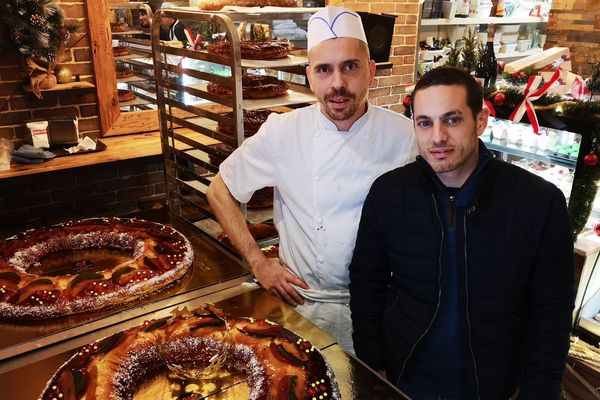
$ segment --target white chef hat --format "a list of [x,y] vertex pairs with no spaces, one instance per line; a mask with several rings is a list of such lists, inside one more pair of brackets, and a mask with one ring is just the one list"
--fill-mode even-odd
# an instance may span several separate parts
[[367,41],[360,16],[355,12],[344,7],[328,6],[312,15],[308,22],[307,47],[308,51],[321,42],[330,39],[342,37],[350,37],[355,38],[367,43]]

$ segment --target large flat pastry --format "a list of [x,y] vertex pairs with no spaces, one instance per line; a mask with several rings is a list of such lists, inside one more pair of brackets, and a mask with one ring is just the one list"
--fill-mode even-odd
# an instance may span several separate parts
[[193,262],[193,251],[189,241],[175,229],[156,223],[137,219],[95,218],[58,224],[50,227],[29,230],[0,242],[0,318],[21,319],[43,319],[101,309],[130,301],[152,292],[158,291],[183,277]]
[[[202,378],[220,371],[237,371],[244,374],[249,392],[242,397],[230,395],[226,388],[218,398],[234,399],[239,398],[258,400],[340,399],[339,391],[332,371],[320,351],[309,342],[282,326],[267,320],[256,320],[252,318],[231,318],[212,306],[208,305],[190,312],[186,309],[175,311],[172,317],[148,321],[142,324],[85,346],[57,370],[40,396],[40,400],[67,399],[132,399],[148,378],[163,373],[171,379],[172,385],[162,385],[170,388],[166,398],[183,399],[202,399],[208,396],[203,390]],[[151,398],[164,398],[155,394]]]
[[251,7],[264,7],[268,6],[283,7],[298,7],[298,4],[296,0],[202,0],[199,4],[199,8],[203,10],[209,10],[216,11],[221,9],[226,6]]
[[[271,76],[243,74],[242,79],[242,97],[246,99],[262,99],[278,97],[287,94],[288,87],[287,83]],[[232,87],[222,85],[212,82],[207,85],[208,92],[229,97],[233,97],[233,92]]]
[[[255,110],[243,110],[244,137],[248,137],[253,136],[267,119],[270,114],[274,112],[274,111],[266,109],[259,109]],[[220,132],[230,136],[236,136],[235,129],[223,123],[219,122],[218,125],[218,129]],[[223,115],[229,118],[233,118],[233,112],[229,112]]]
[[[284,58],[289,54],[290,46],[288,42],[277,40],[262,41],[252,40],[245,40],[240,42],[241,54],[242,58],[247,59],[266,60]],[[228,56],[231,54],[231,42],[227,40],[222,40],[210,43],[207,47],[208,52]]]

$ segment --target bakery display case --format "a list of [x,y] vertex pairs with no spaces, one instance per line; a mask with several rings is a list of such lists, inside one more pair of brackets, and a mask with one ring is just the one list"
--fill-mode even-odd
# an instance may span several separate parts
[[155,97],[151,91],[153,84],[153,72],[150,30],[153,13],[149,5],[143,2],[130,1],[132,2],[109,2],[112,46],[112,50],[114,58],[120,111],[125,112],[156,110],[156,104]]
[[[254,132],[250,132],[252,124],[256,130],[264,120],[256,121],[261,116],[273,112],[284,112],[316,101],[308,86],[304,73],[308,58],[304,49],[294,47],[283,55],[278,54],[272,59],[260,59],[262,55],[247,57],[246,38],[255,39],[256,34],[266,35],[270,28],[269,21],[280,20],[307,21],[316,8],[270,8],[260,9],[228,7],[218,12],[206,12],[188,8],[162,10],[156,14],[152,31],[154,67],[162,142],[167,174],[167,196],[170,209],[197,228],[212,241],[234,253],[233,249],[220,239],[222,231],[206,200],[206,189],[218,171],[220,162]],[[158,22],[162,18],[174,18],[186,25],[211,24],[216,32],[208,44],[176,48],[160,42]],[[266,194],[257,192],[250,203],[240,205],[249,223],[256,224],[267,222],[272,218],[272,194],[268,188]],[[256,238],[265,246],[276,242],[275,231],[271,229],[272,234]]]
[[486,131],[482,134],[481,138],[488,148],[494,152],[503,160],[521,167],[555,184],[563,193],[568,201],[573,183],[582,137],[580,133],[550,128],[541,128],[539,136],[534,133],[531,125],[522,123],[514,123],[510,121],[490,117]]
[[[225,289],[187,302],[185,306],[190,311],[209,303],[224,311],[232,317],[252,316],[256,319],[267,319],[281,325],[307,340],[320,350],[333,372],[342,399],[404,400],[408,398],[392,385],[381,378],[356,358],[346,353],[336,344],[335,340],[266,291],[250,283]],[[132,316],[115,325],[103,326],[98,330],[46,348],[26,360],[9,360],[0,364],[0,382],[5,388],[2,395],[15,400],[37,398],[57,369],[81,347],[101,338],[110,336],[129,328],[140,324],[149,319],[158,319],[170,317],[183,310],[183,305],[172,305],[147,316]],[[206,399],[248,398],[248,385],[245,375],[222,371],[220,373],[197,380],[192,384],[205,389],[201,398]],[[172,398],[173,370],[161,370],[142,383],[135,398]],[[14,382],[24,382],[27,379],[28,385],[15,385]]]
[[[159,291],[145,295],[138,299],[99,310],[55,318],[21,320],[0,318],[0,363],[4,364],[9,360],[35,350],[39,350],[68,339],[120,322],[138,315],[145,314],[207,294],[237,285],[249,279],[249,274],[239,261],[215,247],[203,237],[178,218],[160,209],[136,214],[135,217],[173,227],[185,236],[191,243],[194,253],[194,261],[189,271],[179,280]],[[122,262],[123,255],[110,251],[103,254],[88,255],[81,251],[64,251],[58,254],[65,260],[84,258],[92,265],[109,265]],[[77,265],[70,260],[63,263],[66,270],[62,270],[61,274],[69,273],[77,274]],[[42,265],[47,260],[41,259]]]
[[[514,123],[508,120],[490,117],[487,129],[481,136],[482,141],[501,159],[523,168],[555,184],[563,192],[568,204],[578,169],[584,167],[583,160],[591,147],[588,121],[571,120],[566,118],[543,121],[538,136],[533,131],[531,125],[524,123]],[[600,252],[600,237],[597,233],[597,225],[600,218],[600,196],[596,195],[591,212],[584,229],[578,236],[574,246],[578,261],[575,270],[576,297],[573,318],[576,327],[580,324],[583,329],[600,336],[600,321],[593,318],[600,312],[600,306],[596,307],[600,298],[597,294],[595,300],[591,297],[600,290],[600,268],[596,266]],[[545,118],[540,113],[539,118]]]

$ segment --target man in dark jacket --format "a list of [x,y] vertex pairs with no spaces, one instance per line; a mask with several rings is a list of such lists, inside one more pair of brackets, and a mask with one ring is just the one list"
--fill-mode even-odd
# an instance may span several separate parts
[[518,391],[519,399],[558,400],[569,343],[573,302],[573,245],[564,196],[554,185],[518,167],[496,160],[478,138],[486,128],[489,111],[482,108],[482,91],[472,77],[456,69],[443,67],[429,72],[418,82],[413,93],[414,123],[420,154],[417,161],[383,175],[375,181],[365,202],[350,270],[350,303],[354,331],[353,336],[356,354],[373,368],[386,373],[388,379],[415,399],[457,399],[506,400]]

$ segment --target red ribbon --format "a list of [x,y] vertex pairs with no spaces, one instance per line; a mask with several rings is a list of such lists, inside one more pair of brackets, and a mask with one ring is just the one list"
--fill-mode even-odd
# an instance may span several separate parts
[[490,116],[495,117],[496,117],[496,112],[494,107],[491,101],[490,101],[486,99],[485,98],[484,102],[490,113]]
[[539,135],[539,125],[535,111],[532,102],[538,99],[559,79],[562,69],[558,68],[555,72],[550,80],[541,87],[534,91],[531,90],[538,87],[542,79],[540,75],[530,77],[524,92],[524,98],[515,109],[510,116],[509,119],[514,122],[519,122],[522,118],[524,113],[526,112],[535,133]]

